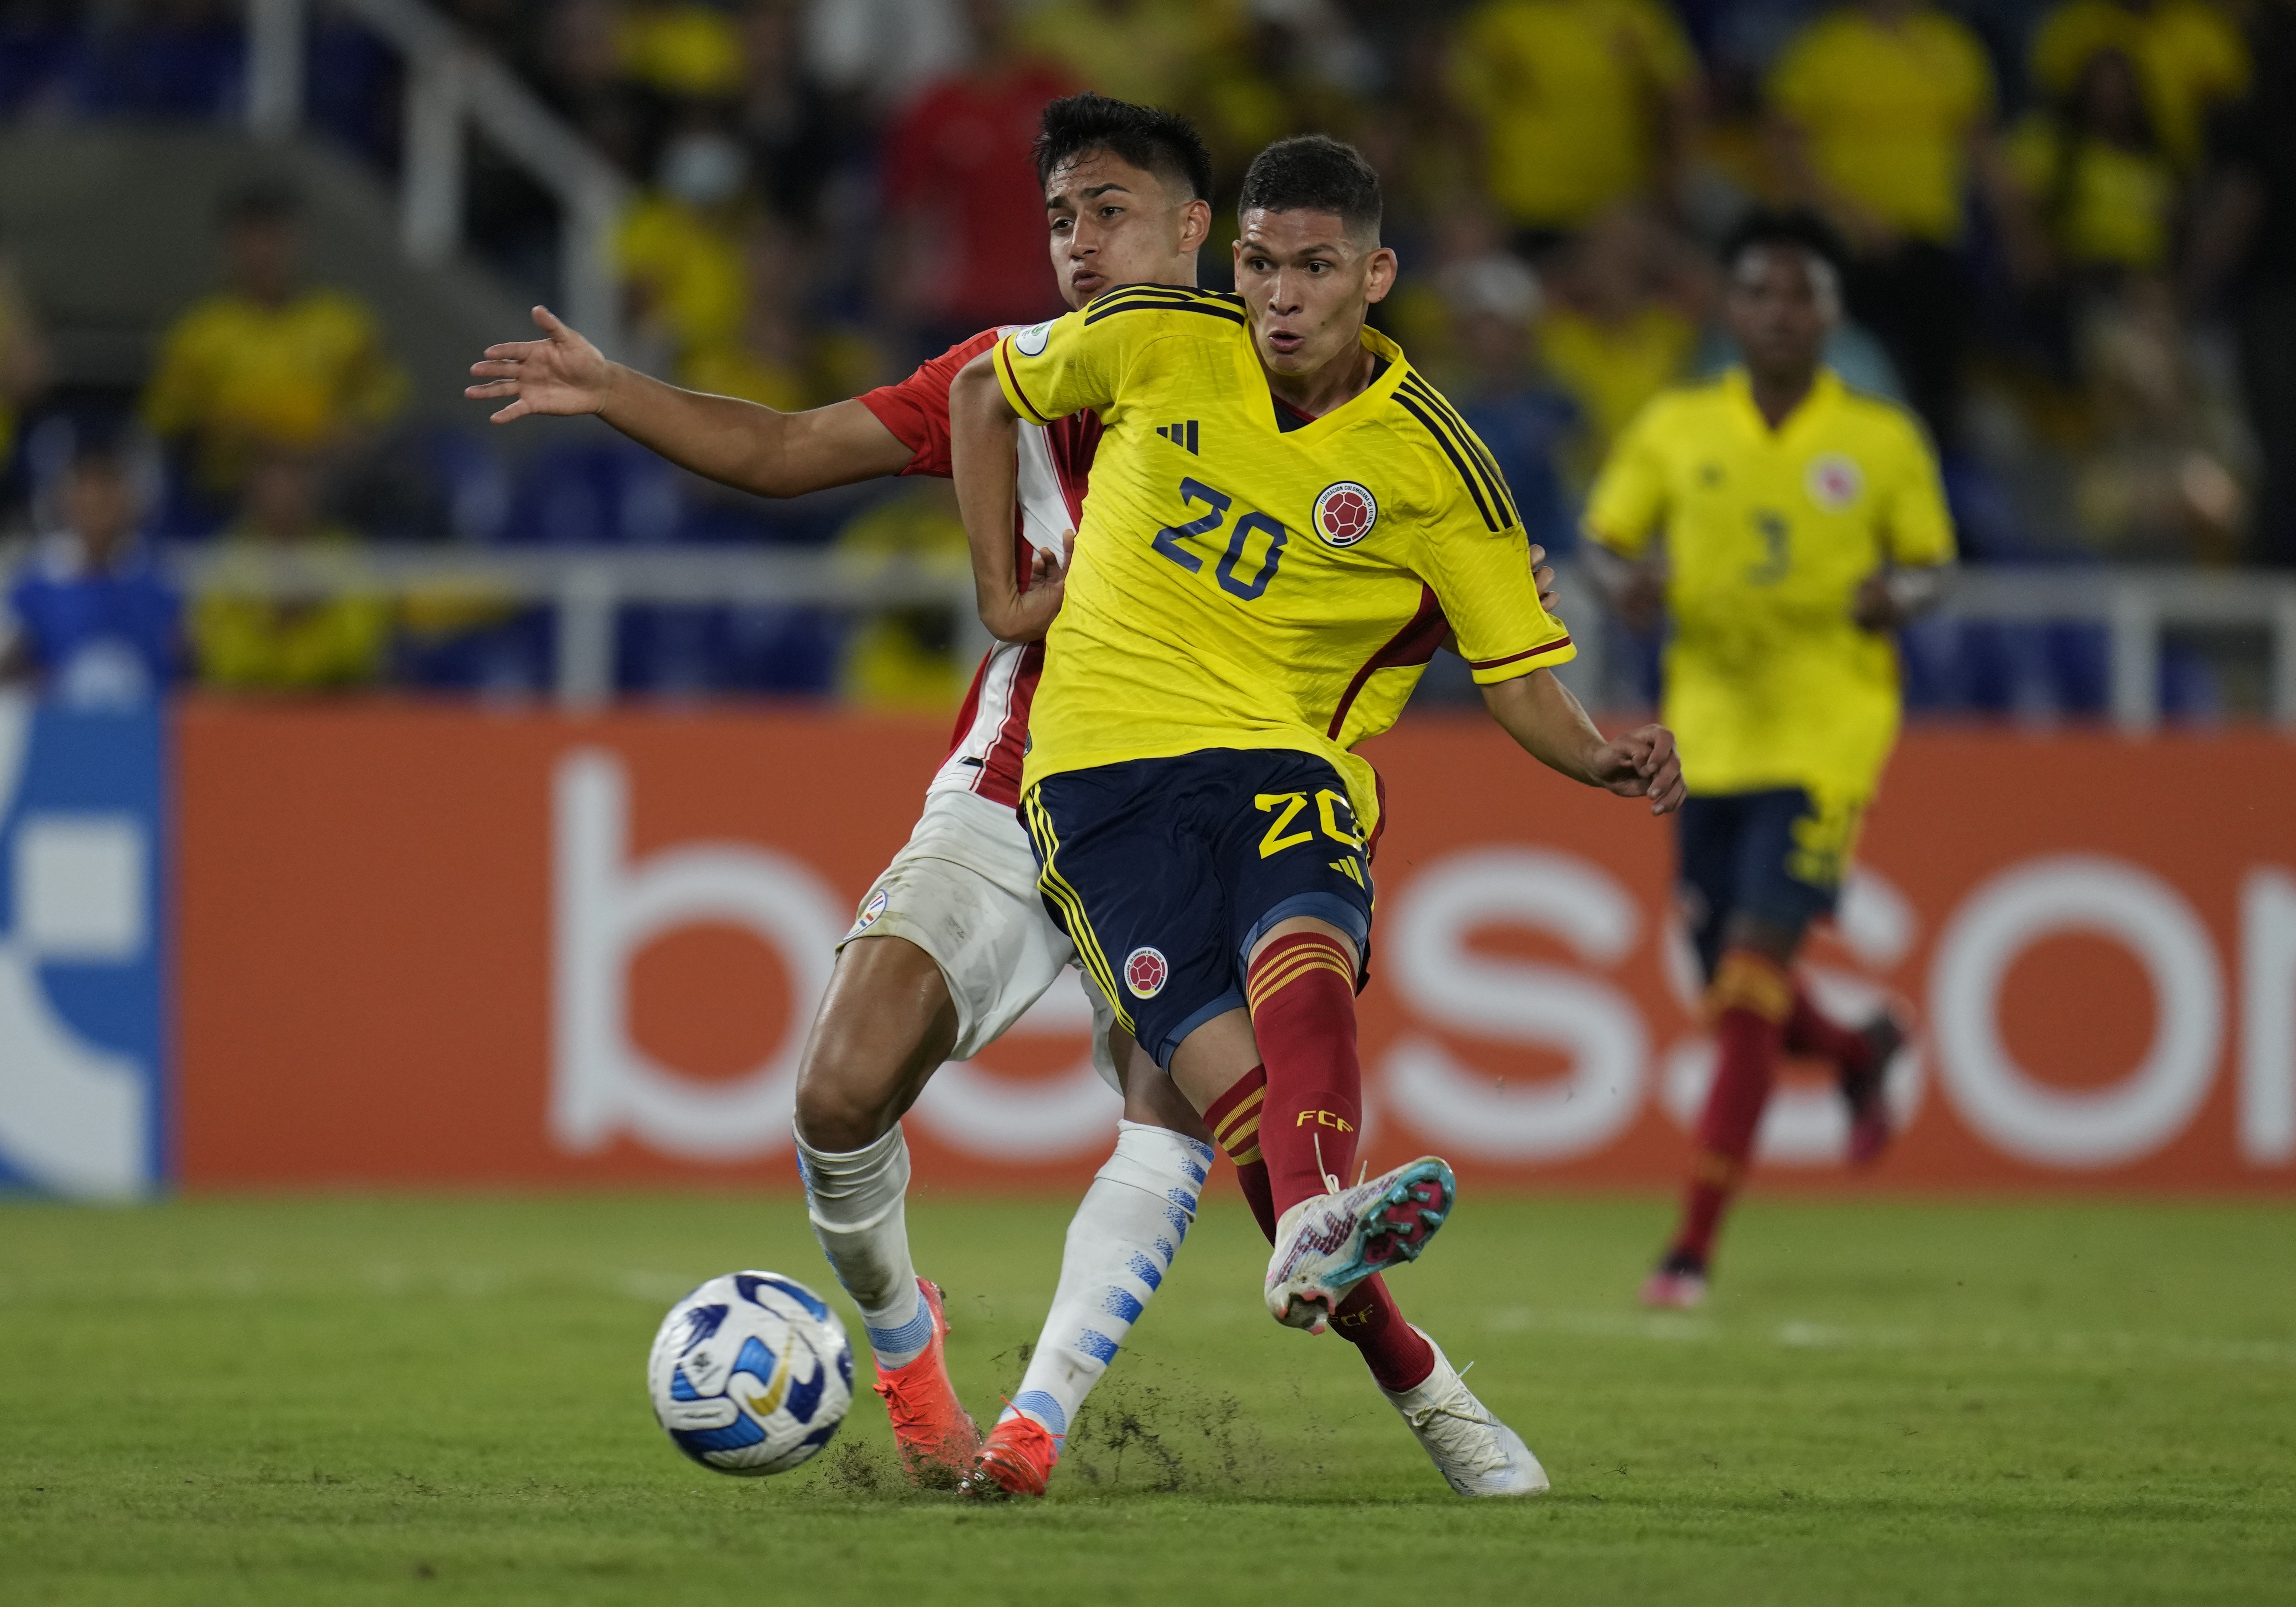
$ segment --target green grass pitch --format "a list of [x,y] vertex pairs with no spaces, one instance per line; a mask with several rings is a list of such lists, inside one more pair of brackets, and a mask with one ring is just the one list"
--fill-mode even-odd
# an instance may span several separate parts
[[[1091,1406],[1046,1502],[983,1508],[899,1483],[881,1407],[865,1391],[831,1451],[792,1476],[737,1480],[687,1464],[653,1425],[642,1388],[644,1350],[667,1304],[705,1275],[761,1265],[831,1286],[794,1200],[723,1196],[201,1200],[138,1209],[0,1207],[0,1603],[1211,1603],[1313,1599],[1433,1603],[2164,1603],[2296,1601],[2296,1210],[2276,1205],[1752,1201],[1734,1222],[1717,1297],[1696,1316],[1644,1316],[1631,1296],[1668,1217],[1658,1199],[1467,1198],[1425,1262],[1396,1276],[1398,1293],[1547,1461],[1556,1488],[1534,1502],[1464,1502],[1447,1491],[1342,1342],[1279,1330],[1258,1306],[1264,1249],[1226,1184]],[[949,1288],[955,1373],[984,1422],[1016,1380],[1050,1292],[1069,1204],[925,1195],[911,1204],[921,1267]]]

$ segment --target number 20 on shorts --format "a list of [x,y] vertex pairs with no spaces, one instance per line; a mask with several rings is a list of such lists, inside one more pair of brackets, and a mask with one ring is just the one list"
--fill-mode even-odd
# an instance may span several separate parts
[[[1297,845],[1311,842],[1317,834],[1304,823],[1295,831],[1292,823],[1309,808],[1309,794],[1303,791],[1259,794],[1253,799],[1257,810],[1274,814],[1275,817],[1260,840],[1259,854],[1264,860]],[[1360,851],[1364,844],[1355,830],[1351,806],[1345,795],[1326,787],[1313,794],[1317,824],[1325,838]]]

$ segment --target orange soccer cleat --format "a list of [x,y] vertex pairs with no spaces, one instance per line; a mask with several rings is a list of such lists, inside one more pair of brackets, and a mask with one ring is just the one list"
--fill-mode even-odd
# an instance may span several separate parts
[[1058,1457],[1058,1446],[1053,1435],[1034,1419],[1016,1414],[996,1423],[960,1486],[963,1494],[979,1498],[997,1499],[1015,1495],[1041,1498],[1045,1494],[1048,1477]]
[[931,1320],[932,1336],[925,1349],[906,1365],[889,1371],[880,1368],[875,1391],[885,1401],[904,1472],[914,1484],[946,1487],[966,1473],[980,1448],[981,1438],[976,1423],[964,1408],[947,1375],[943,1346],[949,1328],[944,1311],[942,1290],[922,1276],[918,1281],[922,1300]]

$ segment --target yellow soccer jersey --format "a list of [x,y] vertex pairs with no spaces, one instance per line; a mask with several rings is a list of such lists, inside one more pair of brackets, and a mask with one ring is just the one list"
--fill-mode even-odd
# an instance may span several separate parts
[[1801,785],[1822,802],[1862,804],[1875,789],[1899,724],[1898,670],[1891,641],[1855,627],[1849,614],[1858,584],[1885,564],[1911,567],[1950,562],[1954,541],[1934,457],[1912,417],[1896,405],[1851,390],[1830,370],[1822,371],[1813,392],[1775,433],[1754,406],[1746,373],[1734,369],[1715,381],[1669,390],[1653,400],[1626,433],[1593,490],[1586,520],[1592,538],[1633,560],[1661,540],[1674,631],[1665,659],[1664,717],[1680,742],[1685,783],[1694,793],[1719,793]]
[[1365,392],[1313,422],[1283,430],[1238,298],[1193,290],[1143,285],[1110,293],[1086,308],[1006,337],[996,348],[996,367],[1007,400],[1032,422],[1095,408],[1104,424],[1064,603],[1047,639],[1045,673],[1032,705],[1024,787],[1052,774],[1211,749],[1286,749],[1324,756],[1344,775],[1363,831],[1378,824],[1375,775],[1349,750],[1392,724],[1448,625],[1480,682],[1501,681],[1574,656],[1569,635],[1540,606],[1529,570],[1526,539],[1499,471],[1463,421],[1384,337],[1366,330],[1363,340],[1388,366]]

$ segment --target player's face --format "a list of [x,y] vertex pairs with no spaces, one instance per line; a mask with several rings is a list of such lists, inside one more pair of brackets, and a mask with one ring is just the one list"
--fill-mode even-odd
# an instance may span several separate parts
[[1242,237],[1234,243],[1235,283],[1251,315],[1253,337],[1265,365],[1281,374],[1311,374],[1357,347],[1367,307],[1383,299],[1393,283],[1397,260],[1392,250],[1352,241],[1337,214],[1306,210],[1272,211],[1255,209],[1241,215]]
[[1838,317],[1838,293],[1831,266],[1809,252],[1786,246],[1758,247],[1742,253],[1731,280],[1726,308],[1730,326],[1749,366],[1759,373],[1791,376],[1816,368],[1827,335]]
[[1107,290],[1131,283],[1195,283],[1195,258],[1210,230],[1210,206],[1205,201],[1173,193],[1159,176],[1104,152],[1089,152],[1053,172],[1045,193],[1052,261],[1064,299],[1071,308],[1082,307]]

